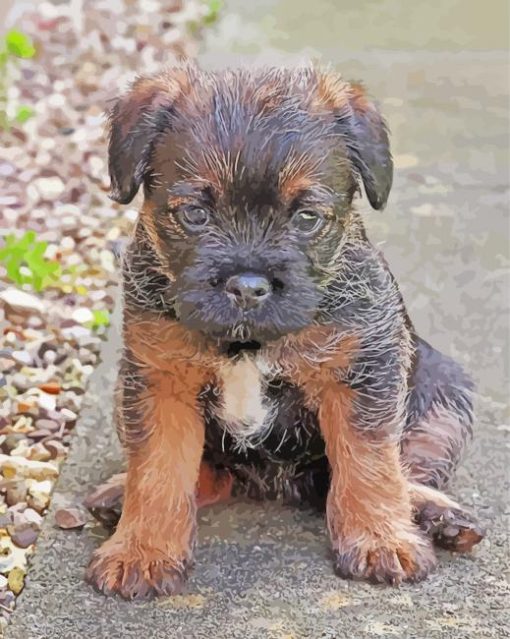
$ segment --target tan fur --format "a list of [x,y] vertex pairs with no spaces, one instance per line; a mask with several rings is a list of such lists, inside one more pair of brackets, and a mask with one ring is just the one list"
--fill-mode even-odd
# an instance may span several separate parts
[[89,577],[105,591],[119,591],[127,596],[135,596],[140,594],[133,585],[133,579],[140,579],[140,589],[154,587],[158,592],[170,594],[179,590],[181,578],[190,561],[195,525],[195,488],[198,480],[204,437],[204,424],[193,399],[202,380],[201,372],[178,366],[173,375],[152,371],[147,373],[151,391],[145,397],[145,418],[149,436],[129,452],[124,504],[121,518],[115,534],[97,550],[88,571]]
[[[213,374],[213,370],[219,366],[220,359],[212,347],[207,345],[204,338],[196,332],[192,332],[178,322],[162,319],[155,313],[137,313],[136,318],[128,319],[125,324],[124,333],[125,340],[139,361],[157,370],[173,373],[176,369],[176,365],[192,371],[196,367],[202,370],[204,378]],[[179,375],[174,374],[175,384]],[[188,393],[192,394],[192,389],[188,389]],[[185,378],[183,380],[185,389]]]
[[413,507],[417,509],[430,502],[433,503],[442,508],[457,509],[461,510],[461,506],[456,502],[444,493],[438,490],[422,484],[410,481],[408,484],[410,495]]
[[346,576],[364,577],[377,581],[389,580],[397,582],[422,578],[436,562],[430,543],[412,522],[413,512],[408,481],[401,466],[398,443],[394,441],[371,440],[356,428],[351,409],[355,392],[335,380],[340,371],[346,368],[356,352],[357,344],[355,337],[340,335],[333,327],[317,326],[306,329],[284,341],[279,352],[283,375],[287,374],[304,389],[310,405],[318,408],[319,420],[332,473],[327,509],[328,526],[334,551],[339,555],[339,572]]
[[202,461],[196,493],[196,498],[197,508],[228,500],[231,495],[233,483],[233,477],[228,471],[218,472],[208,464]]
[[418,578],[432,566],[435,560],[431,544],[423,538],[413,523],[411,501],[407,482],[400,465],[398,446],[391,442],[372,442],[352,428],[350,413],[353,392],[330,383],[324,387],[320,397],[319,420],[332,470],[332,478],[327,507],[327,519],[334,550],[339,554],[340,571],[353,576],[363,576],[376,581],[390,580],[396,582]]
[[191,561],[196,509],[195,496],[204,441],[204,424],[197,400],[198,393],[211,374],[187,330],[179,324],[161,320],[149,313],[133,319],[126,317],[125,338],[137,362],[143,366],[147,389],[137,402],[143,421],[141,425],[143,437],[128,448],[128,466],[122,515],[116,533],[95,553],[88,571],[88,578],[105,591],[118,591],[129,597],[139,595],[131,580],[140,578],[140,588],[152,588],[159,592],[177,592],[187,565]]
[[312,106],[316,108],[336,110],[344,106],[348,99],[349,84],[344,81],[339,74],[333,71],[328,71],[324,70],[317,73],[317,88],[313,95],[313,99]]

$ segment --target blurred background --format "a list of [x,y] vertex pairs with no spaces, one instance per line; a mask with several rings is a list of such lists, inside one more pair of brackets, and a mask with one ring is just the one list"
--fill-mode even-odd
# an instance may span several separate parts
[[[116,258],[136,219],[139,200],[124,208],[109,201],[103,109],[137,73],[153,72],[183,56],[195,56],[208,68],[252,64],[293,64],[311,59],[338,68],[347,79],[362,80],[379,104],[390,126],[396,172],[388,207],[382,214],[370,210],[364,198],[355,204],[363,211],[371,239],[381,246],[402,289],[412,319],[422,337],[461,361],[477,380],[479,417],[475,442],[467,465],[461,469],[456,491],[496,526],[492,544],[508,538],[501,520],[508,483],[505,436],[510,432],[509,397],[510,282],[509,277],[509,8],[506,0],[422,2],[399,0],[203,0],[75,0],[47,2],[1,0],[0,11],[0,376],[0,621],[5,624],[23,581],[62,461],[66,456],[89,377],[117,342],[116,330],[110,332],[109,345],[103,346],[118,297]],[[105,473],[97,443],[87,428],[77,463],[85,482]],[[483,556],[487,573],[477,575],[477,592],[492,582],[492,596],[501,596],[493,582],[508,557],[491,546]],[[504,636],[476,629],[485,615],[474,612],[468,636]],[[33,595],[24,600],[25,611],[52,604]],[[452,582],[449,597],[462,603],[470,598]],[[67,522],[70,528],[84,526],[85,518],[77,512]],[[108,402],[110,375],[107,380],[100,400]],[[23,618],[11,636],[23,637]],[[427,632],[441,631],[431,624]]]

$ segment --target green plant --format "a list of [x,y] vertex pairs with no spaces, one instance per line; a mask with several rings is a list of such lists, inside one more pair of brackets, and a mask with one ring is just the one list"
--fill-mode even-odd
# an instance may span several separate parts
[[218,20],[223,4],[223,0],[202,0],[203,10],[199,19],[197,20],[191,20],[187,22],[187,28],[189,29],[190,33],[196,36],[201,29],[205,27],[210,26]]
[[61,265],[56,261],[43,257],[47,247],[47,242],[38,241],[34,231],[27,231],[23,236],[17,237],[13,234],[6,236],[4,247],[0,249],[0,261],[5,267],[8,278],[19,286],[28,285],[36,291],[40,291],[57,283],[61,273]]
[[11,119],[8,114],[8,85],[12,74],[12,70],[17,64],[19,59],[32,58],[35,54],[35,49],[31,40],[28,36],[18,30],[12,29],[0,41],[0,129],[9,129],[12,122],[24,123],[33,115],[33,111],[29,106],[23,105],[18,105],[14,118]]
[[108,310],[92,310],[93,318],[88,324],[92,329],[97,330],[103,327],[108,327],[110,323],[110,315]]
[[223,0],[207,0],[207,12],[203,18],[203,22],[206,26],[214,23],[218,20],[220,12],[222,8],[223,4]]

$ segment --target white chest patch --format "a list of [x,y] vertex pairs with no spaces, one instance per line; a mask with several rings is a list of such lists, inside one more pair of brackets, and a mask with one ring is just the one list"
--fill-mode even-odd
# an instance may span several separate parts
[[263,439],[265,433],[270,429],[274,415],[274,407],[266,396],[267,368],[265,361],[260,358],[245,355],[242,359],[226,364],[221,368],[219,378],[222,390],[218,416],[223,422],[226,429],[238,442],[242,446],[248,445],[248,438],[252,444]]

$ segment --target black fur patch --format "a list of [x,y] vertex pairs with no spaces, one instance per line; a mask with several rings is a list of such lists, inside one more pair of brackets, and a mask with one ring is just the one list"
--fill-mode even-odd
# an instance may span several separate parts
[[267,388],[268,398],[277,402],[277,413],[272,428],[262,442],[255,446],[240,449],[234,438],[226,431],[216,416],[219,399],[218,391],[209,387],[202,392],[201,397],[206,423],[206,436],[204,459],[216,467],[231,469],[240,483],[238,491],[256,498],[282,499],[286,502],[298,503],[302,501],[323,508],[329,484],[329,467],[325,453],[324,442],[320,433],[316,414],[305,407],[303,393],[295,386],[275,379]]

